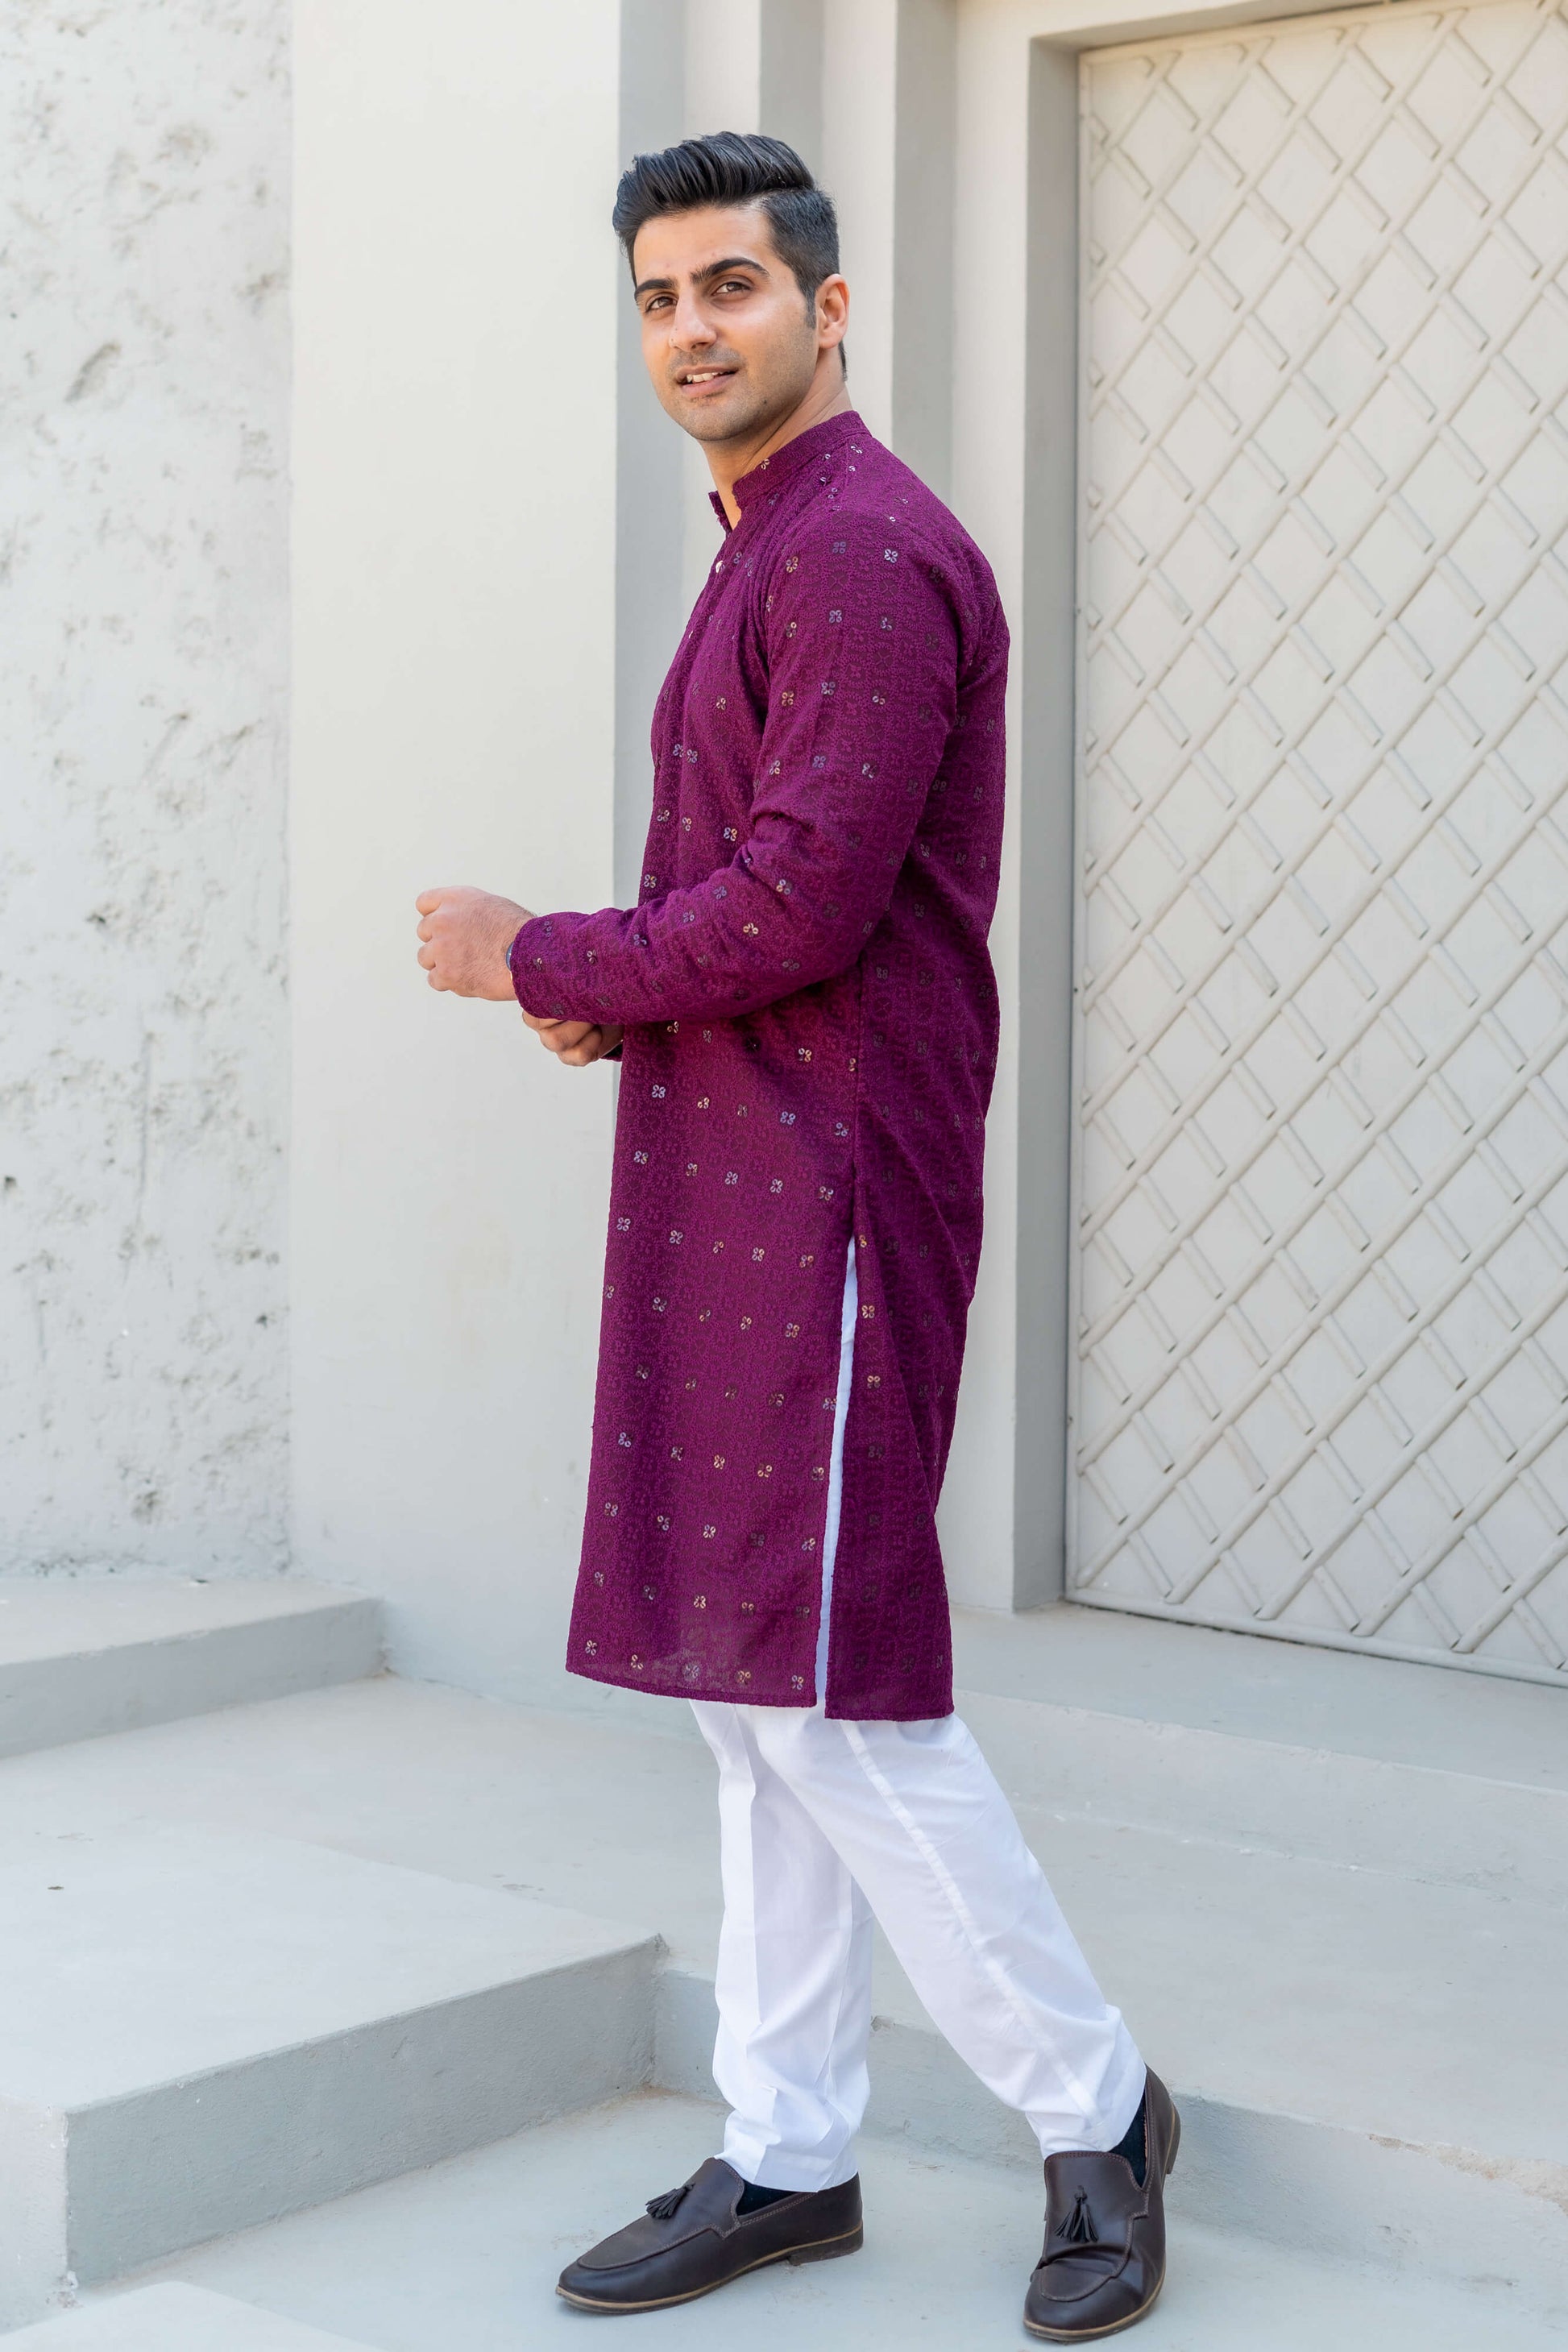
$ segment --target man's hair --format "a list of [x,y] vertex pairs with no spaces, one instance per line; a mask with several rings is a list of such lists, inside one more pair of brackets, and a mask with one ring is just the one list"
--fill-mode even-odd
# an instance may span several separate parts
[[818,187],[807,165],[787,143],[764,134],[726,131],[689,139],[657,152],[637,155],[619,181],[611,223],[631,267],[636,234],[652,217],[709,206],[762,204],[778,256],[793,272],[810,312],[822,281],[839,271],[838,226],[833,200]]

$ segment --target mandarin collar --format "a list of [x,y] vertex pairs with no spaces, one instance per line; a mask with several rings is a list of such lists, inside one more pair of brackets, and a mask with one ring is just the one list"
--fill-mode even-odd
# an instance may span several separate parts
[[[731,485],[743,523],[751,508],[777,494],[778,490],[848,436],[867,432],[858,413],[852,410],[839,413],[796,436]],[[710,490],[709,499],[727,536],[737,526],[731,526],[719,493]]]

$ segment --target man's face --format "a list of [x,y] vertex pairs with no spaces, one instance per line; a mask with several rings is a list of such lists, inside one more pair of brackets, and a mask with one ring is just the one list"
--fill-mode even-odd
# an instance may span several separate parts
[[[750,438],[788,415],[806,395],[826,343],[837,344],[843,326],[807,303],[793,273],[775,252],[764,207],[757,205],[708,207],[657,217],[643,226],[635,241],[633,264],[645,361],[661,404],[689,434],[706,444]],[[830,278],[824,289],[842,288],[842,279]]]

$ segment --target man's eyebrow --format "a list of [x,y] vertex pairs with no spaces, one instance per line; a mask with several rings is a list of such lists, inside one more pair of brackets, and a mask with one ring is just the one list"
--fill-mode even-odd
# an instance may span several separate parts
[[[737,254],[714,262],[691,274],[694,283],[704,283],[736,268],[745,268],[765,277],[770,274],[765,265],[752,257]],[[640,299],[644,293],[656,290],[664,291],[676,290],[677,279],[668,277],[657,277],[639,281],[634,288],[634,299]]]
[[710,279],[735,268],[745,268],[764,276],[768,275],[766,266],[752,256],[736,255],[713,263],[694,275],[700,280]]

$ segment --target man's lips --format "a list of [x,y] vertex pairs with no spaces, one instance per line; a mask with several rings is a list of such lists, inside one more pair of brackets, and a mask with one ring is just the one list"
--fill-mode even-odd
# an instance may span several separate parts
[[715,366],[684,371],[676,378],[679,388],[693,395],[709,393],[731,379],[739,371],[733,366]]

